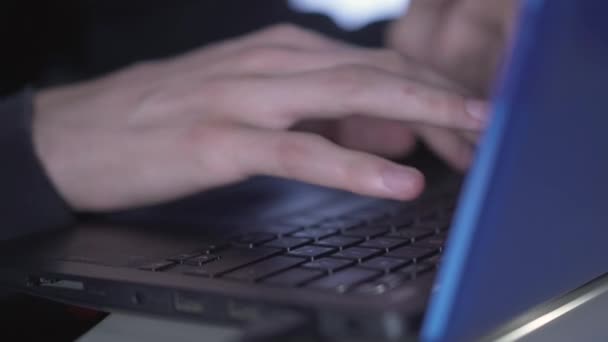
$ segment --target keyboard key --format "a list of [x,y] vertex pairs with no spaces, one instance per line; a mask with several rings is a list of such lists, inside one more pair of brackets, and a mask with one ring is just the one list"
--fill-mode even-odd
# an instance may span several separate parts
[[231,240],[234,245],[251,248],[260,245],[264,243],[275,239],[276,238],[274,234],[262,232],[248,232],[237,236]]
[[304,228],[312,226],[319,223],[319,222],[323,220],[323,218],[310,215],[311,216],[306,216],[292,217],[284,219],[281,223],[285,224],[285,225],[298,227],[300,228]]
[[330,254],[335,251],[335,248],[318,246],[312,245],[300,247],[289,252],[289,254],[293,256],[304,257],[311,259],[315,259]]
[[383,218],[387,215],[387,211],[377,208],[373,208],[362,209],[352,212],[345,216],[353,219],[357,219],[368,223],[373,222],[379,220]]
[[356,218],[346,217],[341,218],[329,219],[320,223],[317,227],[327,228],[334,229],[341,231],[354,228],[364,223],[364,221],[360,219]]
[[185,260],[184,261],[183,263],[189,265],[196,266],[200,266],[204,264],[215,260],[219,258],[218,257],[214,255],[209,254],[205,254],[196,257]]
[[344,236],[336,235],[320,240],[316,243],[317,245],[333,247],[341,249],[347,247],[354,245],[362,241],[362,239],[360,238]]
[[444,229],[441,227],[449,226],[449,222],[443,219],[438,220],[431,223],[418,223],[418,225],[423,225],[428,229],[432,231],[436,234],[441,233]]
[[409,214],[402,214],[394,217],[390,217],[387,221],[393,228],[402,229],[410,226],[415,222],[413,214],[407,213]]
[[355,264],[355,262],[351,260],[327,257],[325,258],[321,258],[307,263],[301,266],[308,268],[311,268],[325,271],[328,273],[332,273],[340,270],[347,267]]
[[283,256],[277,256],[239,269],[226,274],[223,277],[230,279],[244,281],[255,281],[279,272],[286,269],[294,267],[307,261],[307,259]]
[[425,238],[431,236],[435,234],[435,228],[430,227],[426,226],[424,227],[419,227],[407,228],[391,232],[386,237],[392,237],[396,238],[407,239],[413,242],[414,241]]
[[418,248],[414,246],[405,246],[394,250],[386,254],[387,257],[391,257],[401,259],[406,261],[417,262],[422,259],[431,256],[437,252],[431,249],[423,248]]
[[296,248],[307,244],[311,242],[312,240],[306,238],[302,238],[290,237],[286,236],[278,239],[273,240],[264,244],[265,247],[269,247],[278,248],[285,250],[291,250]]
[[343,232],[343,235],[364,238],[373,238],[382,235],[390,231],[390,225],[384,224],[382,225],[374,225],[359,227],[354,229],[348,230]]
[[313,288],[336,291],[340,293],[344,293],[355,286],[361,283],[372,279],[381,274],[376,271],[365,269],[355,268],[351,268],[333,274],[315,281],[314,281],[306,286]]
[[222,274],[281,253],[280,249],[257,247],[259,248],[236,248],[230,249],[220,254],[218,259],[212,262],[206,263],[199,267],[195,274],[214,277]]
[[179,264],[174,267],[168,270],[169,273],[177,273],[189,275],[201,276],[206,277],[210,277],[210,276],[207,272],[203,271],[201,267],[183,264]]
[[155,262],[154,262],[143,265],[138,268],[141,270],[143,270],[155,272],[163,271],[169,268],[174,265],[175,265],[175,262],[166,260]]
[[416,242],[415,246],[418,247],[422,247],[441,251],[443,248],[446,237],[445,233],[442,233],[442,234],[431,236],[422,240]]
[[316,217],[322,217],[324,220],[330,218],[342,217],[346,214],[355,210],[362,206],[361,202],[357,203],[341,199],[337,201],[336,200],[328,201],[310,211]]
[[261,228],[256,228],[256,230],[267,233],[273,234],[279,237],[294,233],[302,229],[303,228],[296,225],[282,224],[269,224],[259,227]]
[[407,281],[411,279],[410,274],[400,273],[395,273],[391,274],[388,274],[370,282],[364,283],[358,286],[353,291],[358,294],[369,295],[380,295],[385,293],[400,286]]
[[338,233],[338,230],[331,228],[313,227],[309,228],[296,232],[290,236],[301,238],[307,238],[315,240],[319,240]]
[[389,273],[395,270],[405,266],[411,262],[405,260],[394,258],[384,257],[376,257],[364,262],[360,265],[361,267],[374,269]]
[[437,210],[433,210],[433,211],[428,212],[420,217],[419,221],[424,223],[427,222],[432,223],[442,218],[441,211]]
[[194,252],[192,253],[184,253],[172,256],[172,257],[167,258],[167,260],[172,261],[178,263],[183,263],[185,260],[199,256],[202,253]]
[[417,223],[413,225],[414,226],[404,228],[403,231],[411,230],[426,231],[430,233],[434,234],[438,233],[438,225],[435,223]]
[[403,202],[394,209],[392,210],[393,216],[394,217],[400,217],[406,219],[414,219],[417,215],[418,217],[417,207],[415,203],[415,202],[410,201],[408,202]]
[[410,243],[410,240],[393,238],[387,237],[378,237],[364,242],[359,245],[359,247],[363,247],[380,249],[386,251],[388,251],[407,244]]
[[274,285],[289,287],[295,287],[319,278],[325,274],[323,271],[311,269],[299,268],[293,268],[263,280],[263,283]]
[[231,245],[227,242],[215,242],[217,243],[213,243],[207,244],[198,248],[197,248],[195,252],[201,254],[213,254],[225,249],[226,249]]
[[441,261],[441,255],[439,254],[437,254],[423,261],[424,264],[430,264],[434,266],[432,267],[437,267]]
[[443,233],[450,229],[451,225],[451,218],[443,222],[438,223],[437,227],[439,231]]
[[374,256],[381,254],[382,252],[381,250],[368,248],[354,247],[349,248],[345,249],[332,255],[332,257],[348,259],[358,261],[356,262],[361,262]]
[[405,275],[411,279],[414,279],[418,277],[423,274],[427,273],[433,270],[434,269],[433,265],[425,263],[421,263],[423,264],[415,264],[407,266],[404,268],[400,269],[397,273]]

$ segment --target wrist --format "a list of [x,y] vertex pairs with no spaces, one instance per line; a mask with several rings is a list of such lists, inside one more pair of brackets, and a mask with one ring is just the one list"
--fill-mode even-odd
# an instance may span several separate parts
[[56,117],[56,113],[62,110],[57,108],[61,101],[61,92],[55,89],[38,90],[32,97],[32,112],[31,125],[32,145],[33,151],[40,163],[42,168],[53,186],[58,193],[67,203],[71,208],[75,208],[75,204],[71,201],[66,188],[66,180],[65,173],[70,170],[66,165],[64,154],[58,146],[58,135],[62,134],[61,130],[57,123],[53,123],[53,118]]

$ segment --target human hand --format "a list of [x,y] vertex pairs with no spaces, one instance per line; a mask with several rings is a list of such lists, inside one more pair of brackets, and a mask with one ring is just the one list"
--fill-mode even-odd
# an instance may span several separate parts
[[389,51],[354,48],[290,26],[279,26],[226,42],[202,48],[175,58],[137,64],[102,78],[78,84],[44,90],[36,95],[33,128],[34,146],[49,176],[61,194],[75,210],[94,211],[109,211],[163,202],[257,175],[267,175],[290,178],[367,195],[405,200],[416,197],[424,187],[424,179],[420,172],[412,168],[395,164],[378,156],[341,147],[315,134],[288,130],[298,123],[312,119],[340,119],[357,114],[381,119],[473,131],[482,129],[485,121],[479,112],[469,112],[466,105],[479,102],[416,80],[436,81],[443,78],[429,70],[410,63]]
[[[436,70],[459,85],[465,94],[485,98],[489,96],[492,83],[497,71],[512,30],[517,2],[513,0],[413,0],[406,15],[391,25],[387,35],[387,45],[401,53],[404,57]],[[479,138],[478,134],[449,129],[425,126],[421,126],[415,131],[436,153],[456,169],[463,170],[467,169],[472,159],[475,146]]]
[[427,65],[463,86],[476,95],[481,97],[488,96],[495,75],[503,56],[508,40],[512,33],[518,2],[514,0],[412,0],[409,10],[402,18],[392,24],[387,32],[387,45],[409,58]]

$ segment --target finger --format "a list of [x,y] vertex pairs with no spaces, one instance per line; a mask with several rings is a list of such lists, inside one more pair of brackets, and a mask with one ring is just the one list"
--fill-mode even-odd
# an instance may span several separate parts
[[404,54],[414,54],[413,57],[420,59],[423,57],[430,56],[432,49],[436,48],[433,44],[429,44],[438,24],[443,21],[442,15],[448,11],[454,1],[448,0],[412,0],[406,13],[400,20],[394,22],[389,28],[387,32],[387,45],[393,48]]
[[472,161],[474,155],[472,146],[455,133],[447,130],[433,127],[427,127],[419,126],[417,131],[429,148],[448,164],[457,170],[464,171],[468,169]]
[[478,146],[481,137],[480,133],[476,132],[471,132],[461,131],[463,132],[459,132],[459,135],[467,142],[474,146]]
[[[363,49],[365,48],[333,51],[320,51],[298,50],[264,46],[238,51],[232,58],[227,58],[216,66],[219,70],[229,70],[233,74],[246,73],[277,75],[289,73],[299,73],[348,66],[355,66],[372,67],[399,75],[404,77],[411,78],[426,84],[465,93],[468,91],[457,83],[436,72],[427,66],[413,62],[393,51],[384,49]],[[228,64],[232,68],[226,68]]]
[[507,33],[509,24],[515,16],[519,4],[515,1],[509,0],[491,0],[487,1],[471,0],[461,1],[460,10],[466,13],[467,18],[471,18],[483,23],[487,26],[493,26],[504,33]]
[[[504,38],[495,27],[485,25],[485,19],[480,22],[480,15],[464,9],[470,6],[463,1],[425,0],[414,0],[406,16],[391,27],[388,36],[388,45],[420,62],[429,64],[461,83],[465,85],[479,95],[486,95],[495,71],[497,59],[501,54],[500,46],[504,44]],[[479,3],[494,2],[473,0],[480,8]],[[429,40],[436,44],[428,44]]]
[[243,128],[233,137],[237,141],[233,146],[240,146],[232,154],[238,168],[251,175],[268,175],[292,179],[328,187],[336,188],[364,195],[404,200],[413,199],[420,194],[424,186],[424,179],[421,173],[413,168],[402,166],[372,155],[343,148],[317,135],[307,133],[259,130],[251,128]]
[[390,120],[357,116],[340,121],[337,125],[335,140],[341,145],[348,148],[376,154],[384,157],[393,158],[402,157],[410,153],[416,145],[416,137],[410,128],[402,123]]
[[[467,91],[456,82],[445,77],[425,64],[420,64],[389,49],[366,48],[352,45],[326,37],[313,31],[304,29],[291,25],[284,24],[271,27],[222,45],[210,53],[206,53],[207,57],[213,56],[217,62],[208,62],[204,72],[211,73],[216,69],[222,71],[229,70],[233,73],[246,72],[261,74],[276,74],[302,72],[329,68],[346,65],[360,65],[376,67],[424,82],[428,84],[441,86],[447,89],[454,89],[463,93]],[[194,59],[195,63],[200,64],[200,60]],[[226,68],[227,63],[231,68]]]
[[[351,66],[290,75],[283,77],[259,77],[239,78],[223,84],[219,82],[211,92],[222,98],[217,101],[222,107],[215,110],[226,114],[226,107],[231,108],[228,112],[240,121],[272,128],[285,128],[305,119],[320,118],[340,118],[359,114],[373,117],[421,123],[450,128],[470,130],[480,130],[484,127],[486,110],[484,103],[473,100],[468,101],[462,96],[433,87],[418,83],[375,68]],[[199,95],[194,101],[201,100]]]

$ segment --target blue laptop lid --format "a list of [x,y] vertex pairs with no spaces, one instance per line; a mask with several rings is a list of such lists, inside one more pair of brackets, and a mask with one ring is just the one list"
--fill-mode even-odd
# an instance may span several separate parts
[[422,339],[430,341],[468,341],[487,334],[508,320],[536,305],[572,290],[608,271],[608,19],[608,0],[531,0],[523,2],[518,31],[494,98],[492,119],[479,150],[475,164],[466,181],[437,282],[422,329]]

